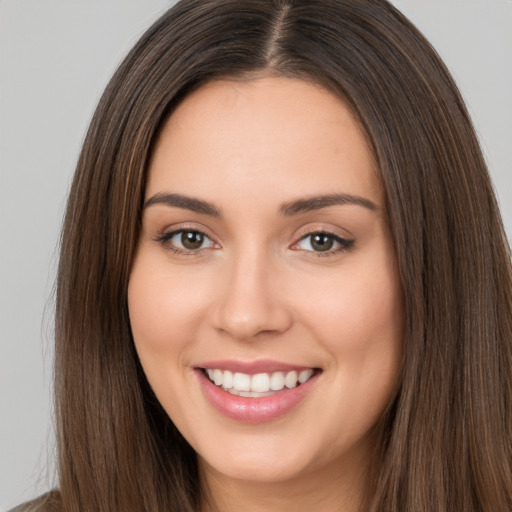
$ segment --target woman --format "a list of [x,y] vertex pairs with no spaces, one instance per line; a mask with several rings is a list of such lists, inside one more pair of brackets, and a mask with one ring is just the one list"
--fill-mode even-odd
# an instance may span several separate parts
[[511,277],[509,251],[486,169],[466,109],[444,65],[416,29],[385,1],[184,1],[176,5],[151,27],[121,65],[106,90],[93,119],[75,175],[64,226],[57,293],[56,354],[56,399],[59,457],[59,489],[32,506],[47,510],[243,510],[444,511],[511,510]]

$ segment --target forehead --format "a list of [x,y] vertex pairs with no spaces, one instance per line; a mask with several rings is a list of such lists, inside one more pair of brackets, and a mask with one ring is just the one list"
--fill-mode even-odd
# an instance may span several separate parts
[[328,192],[349,193],[366,196],[378,203],[382,200],[382,192],[374,158],[360,124],[346,104],[338,97],[319,86],[299,79],[281,78],[261,78],[248,81],[221,81],[209,83],[185,98],[164,125],[157,142],[151,163],[146,197],[164,190],[180,193],[193,193],[199,197],[214,193],[219,200],[232,198],[234,194],[243,194],[248,201],[253,197],[261,201],[272,198],[276,192],[299,196],[320,194]]

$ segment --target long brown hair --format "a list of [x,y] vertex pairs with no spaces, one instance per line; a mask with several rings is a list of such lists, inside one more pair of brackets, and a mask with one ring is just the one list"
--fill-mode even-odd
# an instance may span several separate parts
[[149,388],[134,351],[127,310],[127,284],[138,239],[148,160],[162,123],[185,96],[207,82],[220,78],[242,79],[257,74],[299,77],[322,85],[350,104],[364,127],[380,168],[405,300],[405,352],[399,387],[379,425],[378,452],[364,510],[404,512],[499,512],[512,509],[512,282],[509,250],[482,154],[461,96],[443,63],[422,35],[386,0],[181,0],[146,32],[115,73],[96,110],[78,163],[65,217],[57,290],[56,339],[56,401],[60,487],[51,499],[67,512],[196,511],[202,499],[195,453],[179,434]]

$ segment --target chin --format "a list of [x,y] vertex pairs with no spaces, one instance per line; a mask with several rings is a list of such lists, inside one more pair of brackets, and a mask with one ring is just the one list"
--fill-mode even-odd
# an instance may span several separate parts
[[324,457],[318,458],[319,449],[315,442],[311,443],[312,439],[299,440],[301,436],[294,436],[292,431],[285,436],[269,432],[257,435],[253,432],[246,435],[238,436],[232,432],[226,440],[220,435],[216,437],[216,443],[202,444],[196,447],[200,467],[206,470],[230,479],[258,483],[276,483],[290,481],[310,472],[314,471],[328,462]]
[[307,472],[307,465],[302,464],[293,457],[286,458],[280,457],[279,459],[274,455],[270,457],[255,454],[253,456],[227,457],[222,460],[205,460],[199,457],[200,465],[205,464],[217,473],[234,480],[265,484],[280,483],[292,480]]

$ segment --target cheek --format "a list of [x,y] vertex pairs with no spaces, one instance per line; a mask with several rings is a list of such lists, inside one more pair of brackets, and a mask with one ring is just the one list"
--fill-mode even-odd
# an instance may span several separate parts
[[146,377],[159,402],[172,420],[183,433],[188,435],[195,430],[190,425],[200,424],[200,408],[189,406],[192,399],[189,393],[196,388],[190,385],[195,378],[190,370],[190,364],[193,359],[192,352],[198,338],[198,332],[202,328],[201,321],[205,315],[205,298],[211,295],[211,283],[196,272],[195,277],[183,269],[171,271],[167,260],[159,255],[155,256],[149,251],[141,250],[132,269],[128,289],[128,302],[130,321],[135,348]]
[[131,274],[128,290],[128,302],[132,331],[137,349],[140,353],[144,350],[160,352],[173,352],[193,337],[194,327],[198,325],[197,320],[202,316],[204,296],[207,296],[205,289],[201,287],[201,280],[194,279],[192,282],[186,272],[169,272],[169,266],[142,255],[135,261]]
[[380,265],[372,271],[348,272],[324,287],[324,292],[313,295],[313,289],[307,294],[309,326],[316,334],[316,339],[330,355],[329,368],[335,370],[325,374],[331,381],[333,391],[333,395],[329,397],[331,405],[343,415],[350,410],[351,424],[355,430],[365,430],[375,422],[387,406],[395,388],[401,364],[403,347],[403,308],[400,284],[393,266],[388,267]]
[[168,379],[176,375],[183,352],[182,334],[184,330],[183,305],[173,294],[169,293],[164,281],[145,266],[135,264],[130,279],[128,290],[128,305],[133,338],[136,351],[147,378],[160,401],[162,401],[161,391],[165,389]]
[[330,350],[336,352],[342,350],[357,352],[363,352],[384,343],[392,344],[402,339],[402,303],[399,282],[392,271],[379,273],[347,273],[325,283],[322,291],[311,287],[303,295],[303,307],[307,314],[303,316],[309,319],[310,327],[319,333],[319,339],[329,345]]
[[331,355],[329,366],[335,371],[325,373],[330,380],[333,392],[329,399],[335,418],[334,423],[344,424],[346,414],[349,410],[350,422],[346,423],[347,427],[346,435],[356,437],[370,429],[378,420],[388,405],[396,387],[402,359],[403,347],[403,313],[400,286],[392,274],[384,273],[380,275],[370,275],[362,279],[344,280],[342,293],[339,286],[334,286],[329,295],[324,300],[315,302],[315,309],[310,314],[316,318],[317,339]]
[[133,265],[128,288],[128,305],[132,332],[135,348],[147,379],[158,399],[166,411],[180,411],[180,393],[170,392],[170,390],[183,390],[183,375],[188,369],[190,342],[195,337],[201,292],[194,286],[186,286],[186,279],[180,279],[179,275],[169,275],[169,265],[141,251]]

